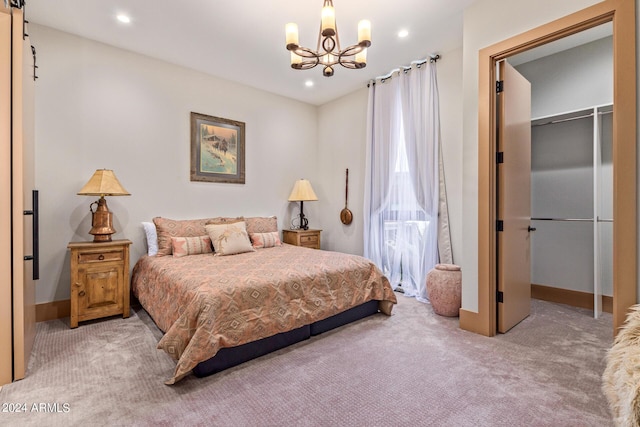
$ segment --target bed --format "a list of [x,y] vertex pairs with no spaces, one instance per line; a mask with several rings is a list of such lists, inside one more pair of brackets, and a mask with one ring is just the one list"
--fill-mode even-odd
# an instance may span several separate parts
[[[282,244],[277,238],[274,245],[223,256],[217,251],[183,256],[143,256],[137,261],[132,274],[132,291],[141,304],[164,334],[157,346],[178,362],[173,375],[164,383],[173,384],[192,372],[197,376],[206,376],[350,322],[378,312],[390,315],[396,299],[387,279],[371,261],[359,256]],[[158,243],[166,248],[166,236],[162,237],[162,227],[158,227]],[[186,234],[174,227],[171,234]],[[202,233],[196,226],[191,234]],[[251,220],[246,224],[251,231]]]

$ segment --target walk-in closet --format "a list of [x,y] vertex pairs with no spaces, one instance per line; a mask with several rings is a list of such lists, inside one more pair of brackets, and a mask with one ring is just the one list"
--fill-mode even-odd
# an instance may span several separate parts
[[544,292],[546,286],[573,291],[581,294],[573,294],[574,299],[589,298],[588,293],[593,295],[594,316],[598,317],[602,311],[602,295],[610,297],[613,291],[612,260],[612,189],[612,105],[605,105],[532,120],[531,165],[531,207],[532,227],[536,228],[531,238],[531,275],[534,292]]
[[611,311],[613,291],[613,221],[612,115],[613,107],[613,59],[611,30],[610,23],[578,35],[582,40],[575,41],[572,47],[556,47],[553,52],[526,58],[534,52],[510,58],[509,62],[531,83],[531,227],[535,229],[530,235],[532,297],[593,309],[594,317],[599,317],[603,311]]

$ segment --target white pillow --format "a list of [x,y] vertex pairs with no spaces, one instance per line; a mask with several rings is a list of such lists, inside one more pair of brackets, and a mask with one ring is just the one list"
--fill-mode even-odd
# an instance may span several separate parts
[[156,227],[153,222],[142,222],[143,227],[146,235],[148,252],[148,256],[155,256],[158,252],[158,243]]
[[220,225],[210,224],[206,225],[205,228],[211,239],[214,249],[214,256],[223,256],[255,251],[247,234],[245,221],[228,224],[218,224]]

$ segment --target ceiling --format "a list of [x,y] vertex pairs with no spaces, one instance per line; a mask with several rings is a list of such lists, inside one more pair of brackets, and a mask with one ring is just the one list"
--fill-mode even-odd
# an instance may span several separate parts
[[[26,8],[26,17],[29,21],[142,54],[315,105],[320,105],[365,86],[370,79],[387,74],[392,70],[433,54],[447,52],[462,46],[463,9],[475,0],[394,0],[389,2],[365,0],[333,0],[342,48],[357,42],[357,23],[362,19],[370,19],[372,28],[372,46],[368,49],[367,67],[362,70],[351,70],[337,66],[334,77],[323,77],[321,67],[305,71],[291,70],[289,53],[285,48],[285,25],[290,22],[298,23],[301,45],[315,50],[320,23],[322,0],[57,0],[28,0]],[[132,19],[129,24],[120,23],[115,16],[125,13]],[[410,33],[406,38],[399,38],[397,33],[404,29]],[[307,80],[314,81],[312,88],[305,85]]]

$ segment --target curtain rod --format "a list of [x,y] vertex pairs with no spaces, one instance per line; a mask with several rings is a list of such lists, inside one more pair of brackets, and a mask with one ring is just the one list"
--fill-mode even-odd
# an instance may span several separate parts
[[[375,85],[377,79],[380,79],[380,82],[383,83],[392,77],[394,73],[398,73],[403,70],[406,73],[411,70],[411,66],[405,67],[407,66],[403,66],[399,68],[392,70],[388,75],[382,76],[377,77],[368,83],[367,82],[367,87],[370,87],[371,84]],[[437,62],[442,57],[438,54],[432,54],[426,59],[412,62],[412,65],[416,65],[419,69],[423,65],[428,62],[433,63]]]

